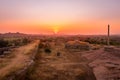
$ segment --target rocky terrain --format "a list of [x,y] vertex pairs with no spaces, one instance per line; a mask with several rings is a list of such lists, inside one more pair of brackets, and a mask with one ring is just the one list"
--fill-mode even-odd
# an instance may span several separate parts
[[[97,48],[95,49],[91,49],[88,51],[89,50],[75,52],[64,48],[66,47],[58,45],[53,48],[51,53],[47,54],[48,53],[45,53],[43,49],[40,49],[38,54],[37,55],[36,60],[36,64],[32,72],[29,77],[29,80],[64,80],[120,80],[120,56],[119,58],[120,52],[120,48],[112,47],[98,46],[95,45],[93,46]],[[57,55],[58,51],[60,53],[59,56]]]
[[[89,67],[85,58],[81,57],[81,54],[80,53],[70,52],[64,48],[64,44],[63,46],[61,45],[56,45],[56,46],[54,45],[51,50],[51,53],[46,53],[45,54],[44,49],[39,49],[39,51],[36,57],[35,63],[36,61],[36,63],[33,70],[32,70],[30,75],[29,73],[29,80],[96,80],[96,79],[93,73],[91,68]],[[58,54],[59,52],[59,56]]]
[[99,50],[87,52],[86,54],[84,53],[81,55],[84,56],[89,62],[89,66],[93,68],[93,71],[95,75],[97,80],[120,80],[120,48],[112,47],[113,48],[109,47],[107,48],[111,48],[110,49],[106,51],[106,49],[104,48],[99,49]]
[[[29,44],[15,49],[11,54],[4,57],[0,58],[0,80],[120,80],[120,49],[119,47],[99,45],[96,45],[80,42],[79,46],[75,41],[75,45],[72,41],[72,45],[67,45],[67,49],[65,46],[65,43],[61,42],[52,41],[48,42],[40,42],[41,43],[40,45],[38,40]],[[88,50],[84,49],[86,45],[89,45]],[[72,48],[74,48],[73,50],[69,50]],[[79,49],[83,48],[82,49],[82,50]],[[32,65],[32,66],[29,65],[33,64]],[[81,45],[82,43],[82,47]]]

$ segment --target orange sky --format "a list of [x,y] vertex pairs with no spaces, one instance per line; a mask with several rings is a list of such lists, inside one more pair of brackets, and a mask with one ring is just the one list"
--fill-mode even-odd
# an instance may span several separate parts
[[105,1],[97,0],[57,0],[59,1],[53,0],[39,0],[41,1],[36,0],[32,1],[34,0],[11,0],[12,1],[6,0],[0,0],[0,33],[13,32],[18,32],[32,34],[51,34],[55,33],[60,34],[106,34],[107,29],[107,25],[110,24],[111,26],[111,34],[120,34],[120,12],[119,8],[120,6],[120,2],[119,0],[103,0]]
[[[59,23],[55,24],[39,24],[41,23],[34,21],[36,22],[32,21],[28,22],[10,21],[0,23],[1,29],[2,31],[0,32],[19,32],[31,34],[51,34],[55,33],[62,34],[91,34],[89,35],[94,34],[106,34],[107,28],[107,21],[100,21],[96,20],[98,21],[79,21],[67,23],[59,24],[61,23],[57,24]],[[110,25],[111,25],[111,30],[112,34],[119,34],[120,27],[119,29],[118,25],[120,25],[120,23],[116,21],[117,22],[112,21]]]

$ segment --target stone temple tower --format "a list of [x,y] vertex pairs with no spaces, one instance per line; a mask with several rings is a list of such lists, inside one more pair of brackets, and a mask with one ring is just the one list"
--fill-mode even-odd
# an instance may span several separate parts
[[110,25],[108,23],[108,35],[107,44],[109,47],[110,43]]

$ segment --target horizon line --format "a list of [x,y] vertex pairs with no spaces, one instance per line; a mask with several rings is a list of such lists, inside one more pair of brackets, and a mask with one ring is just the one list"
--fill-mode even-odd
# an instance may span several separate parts
[[[78,33],[74,34],[68,33],[69,34],[65,33],[61,34],[57,33],[59,34],[51,33],[29,33],[17,32],[4,32],[0,33],[1,34],[11,34],[9,33],[13,34],[11,33],[16,34],[14,33],[19,34],[34,35],[57,35],[55,36],[59,35],[57,36],[62,35],[107,35],[107,33],[105,34],[76,34]],[[110,35],[120,35],[120,34],[111,33]]]

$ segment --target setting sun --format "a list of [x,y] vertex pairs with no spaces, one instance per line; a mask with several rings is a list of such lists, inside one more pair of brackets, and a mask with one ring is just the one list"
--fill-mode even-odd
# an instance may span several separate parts
[[59,27],[55,26],[54,28],[53,26],[53,30],[54,34],[57,34],[59,31]]
[[[119,2],[120,4],[120,0],[103,0],[105,1],[97,0],[93,1],[85,0],[21,0],[0,0],[0,33],[14,32],[18,32],[30,34],[57,34],[59,33],[60,35],[67,34],[97,34],[106,34],[106,32],[105,32],[107,24],[110,24],[112,29],[111,34],[120,34],[120,22],[119,24],[120,18],[120,11],[118,8],[120,7]],[[109,1],[109,5],[108,3]]]

